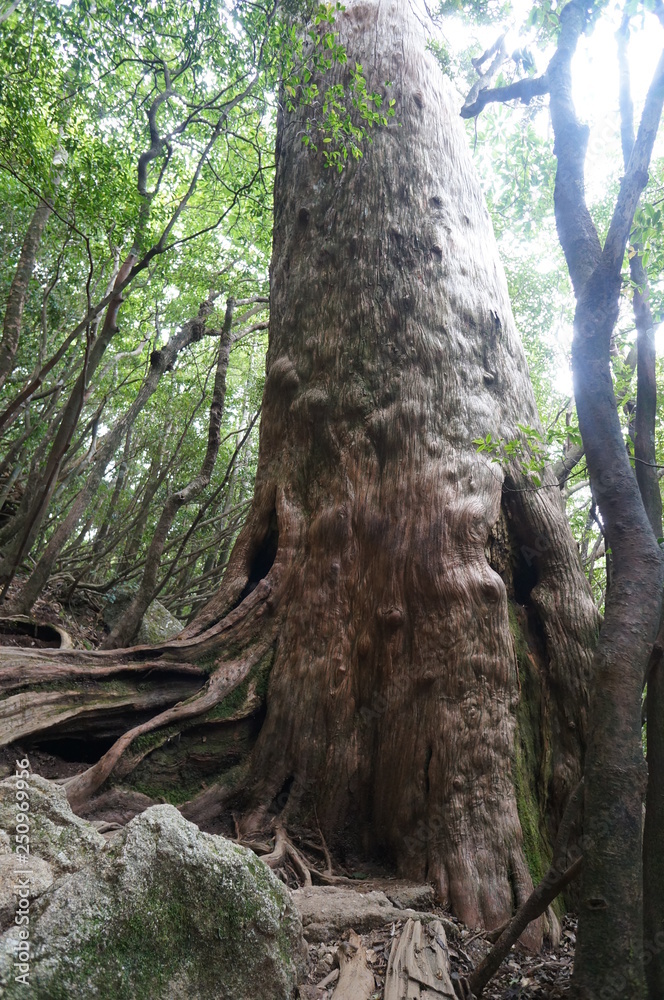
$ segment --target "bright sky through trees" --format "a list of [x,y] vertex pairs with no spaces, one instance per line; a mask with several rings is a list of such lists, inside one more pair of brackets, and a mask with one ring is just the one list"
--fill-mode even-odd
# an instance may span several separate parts
[[[586,185],[590,206],[601,203],[611,185],[616,185],[623,171],[619,129],[616,31],[622,15],[621,7],[617,4],[598,23],[591,34],[582,38],[573,63],[575,99],[580,117],[591,127],[586,167]],[[661,50],[664,32],[655,15],[647,14],[633,20],[629,49],[632,92],[637,120]],[[501,240],[501,252],[511,258],[525,255],[533,260],[533,266],[544,274],[560,266],[557,236],[551,219],[521,247],[515,239]],[[458,19],[448,19],[443,23],[442,34],[447,44],[460,55],[473,47],[478,52],[491,46],[503,28],[497,24],[470,25]],[[543,72],[553,52],[552,46],[542,50],[536,48],[534,29],[524,27],[532,7],[527,1],[513,4],[513,16],[506,40],[508,53],[527,45],[535,58],[537,74]],[[567,362],[572,340],[571,322],[565,318],[552,329],[542,331],[561,358],[554,388],[558,393],[572,394],[571,373]],[[514,124],[527,114],[539,136],[553,144],[548,111],[531,115],[516,103],[507,107]],[[658,353],[664,353],[664,325],[659,325],[656,333]],[[655,148],[654,160],[664,152],[664,142],[661,138]],[[463,79],[459,85],[461,99],[465,97]],[[533,243],[537,244],[537,254],[533,255]],[[484,168],[488,158],[483,157]]]

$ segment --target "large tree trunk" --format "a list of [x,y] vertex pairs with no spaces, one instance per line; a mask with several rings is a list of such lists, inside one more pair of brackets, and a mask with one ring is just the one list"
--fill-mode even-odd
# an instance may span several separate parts
[[[264,826],[278,810],[281,824],[317,818],[325,836],[340,849],[384,856],[407,875],[436,880],[442,898],[470,925],[494,927],[506,921],[547,866],[546,850],[581,771],[586,729],[587,681],[598,621],[551,472],[537,488],[512,459],[506,470],[473,443],[478,438],[513,441],[523,424],[538,427],[536,408],[488,215],[450,92],[426,45],[420,21],[407,4],[358,0],[338,20],[350,64],[362,63],[371,90],[390,82],[399,124],[379,130],[364,156],[337,174],[300,142],[307,110],[279,117],[269,348],[256,489],[251,513],[231,556],[223,588],[167,652],[180,645],[191,663],[214,651],[216,665],[203,691],[124,737],[92,768],[69,783],[70,798],[79,805],[107,780],[137,737],[214,709],[223,695],[268,658],[271,664],[266,717],[235,801],[245,832]],[[187,813],[198,818],[218,800],[210,788]]]
[[[531,887],[518,812],[537,838],[538,806],[557,819],[580,773],[585,728],[586,680],[597,620],[551,475],[540,490],[514,469],[507,476],[472,443],[480,437],[516,439],[519,423],[538,426],[535,404],[487,211],[447,85],[425,47],[419,20],[403,4],[360,2],[338,19],[350,62],[365,66],[370,90],[391,80],[398,124],[380,131],[362,159],[337,174],[301,144],[304,112],[279,118],[269,355],[254,506],[230,562],[224,592],[201,613],[191,632],[214,620],[267,574],[282,623],[268,694],[268,712],[252,761],[245,829],[263,825],[276,797],[286,820],[316,814],[331,839],[386,853],[409,875],[436,879],[443,898],[471,925],[501,923]],[[535,722],[536,740],[516,732],[520,693],[519,665],[508,610],[510,600],[521,606],[533,653],[523,648],[521,686],[528,685],[534,703],[520,717],[525,731]],[[551,753],[549,769],[537,754]]]

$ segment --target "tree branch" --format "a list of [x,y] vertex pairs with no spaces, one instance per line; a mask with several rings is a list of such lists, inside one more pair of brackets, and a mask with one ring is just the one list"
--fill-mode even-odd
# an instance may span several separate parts
[[0,14],[0,24],[4,23],[14,12],[20,4],[21,0],[13,0],[7,10],[1,13]]
[[638,131],[621,185],[602,255],[602,262],[607,274],[620,269],[638,201],[648,181],[648,169],[664,103],[664,52],[656,68],[646,99],[644,109]]
[[494,88],[481,89],[474,100],[468,103],[473,96],[475,87],[470,93],[460,113],[462,118],[470,118],[478,116],[488,103],[505,103],[512,100],[518,100],[527,105],[533,98],[549,93],[549,82],[547,72],[539,77],[522,79],[505,86]]

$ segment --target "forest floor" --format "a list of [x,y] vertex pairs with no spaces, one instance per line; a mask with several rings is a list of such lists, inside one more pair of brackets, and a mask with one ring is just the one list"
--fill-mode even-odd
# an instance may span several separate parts
[[[90,594],[87,598],[77,594],[69,601],[55,589],[47,588],[41,598],[37,600],[29,617],[38,624],[43,625],[58,626],[68,633],[75,647],[92,650],[98,647],[107,632],[103,619],[103,595],[97,601]],[[24,646],[30,648],[52,646],[55,644],[31,640],[21,636],[10,636],[0,631],[0,645]],[[18,579],[8,587],[7,601],[10,605],[12,597],[18,590],[22,580]]]
[[[571,997],[570,984],[576,935],[576,919],[567,915],[562,922],[562,937],[558,948],[546,947],[539,955],[532,955],[515,948],[483,992],[483,1000],[567,1000]],[[332,1000],[338,976],[338,964],[337,953],[349,947],[345,938],[321,944],[312,944],[309,949],[310,971],[306,981],[300,987],[300,1000]],[[465,978],[479,963],[491,947],[484,937],[472,932],[445,913],[446,920],[457,924],[459,937],[453,941],[448,933],[447,939],[452,975]],[[359,936],[367,951],[367,961],[374,975],[375,987],[372,1000],[383,998],[386,971],[394,937],[401,931],[401,924],[397,922]]]
[[[562,921],[560,941],[556,946],[546,945],[538,955],[532,955],[515,947],[483,993],[484,1000],[568,1000],[571,996],[570,983],[576,938],[576,919],[568,914]],[[72,603],[59,599],[59,595],[50,593],[37,603],[30,618],[40,624],[60,626],[68,633],[75,647],[93,649],[99,645],[105,632],[101,603],[76,599]],[[300,987],[300,1000],[332,1000],[339,974],[339,955],[348,954],[349,926],[342,936],[329,935],[329,940],[309,945],[309,974]],[[452,978],[465,978],[481,961],[491,947],[484,935],[470,930],[445,911],[428,905],[427,911],[437,913],[449,929],[447,940]],[[68,777],[85,769],[89,762],[67,760],[45,749],[13,747],[0,749],[0,778],[14,771],[16,754],[29,753],[32,770],[51,780]],[[360,935],[375,984],[372,1000],[383,998],[386,971],[393,942],[405,922],[398,920]],[[0,621],[0,645],[32,647],[54,644],[23,636],[13,636],[4,631]],[[298,883],[293,870],[278,873],[291,888],[296,888]],[[357,873],[345,872],[341,865],[334,873],[347,874],[359,881]]]

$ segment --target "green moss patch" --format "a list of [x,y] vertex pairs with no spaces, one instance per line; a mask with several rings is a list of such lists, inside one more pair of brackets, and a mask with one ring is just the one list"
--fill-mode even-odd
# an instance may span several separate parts
[[262,719],[258,706],[264,704],[274,652],[270,649],[252,669],[244,681],[211,710],[201,716],[142,735],[135,740],[127,756],[140,759],[124,784],[156,800],[178,805],[189,800],[209,782],[223,780],[226,773],[245,763],[253,747]]
[[510,630],[513,638],[517,660],[521,693],[516,716],[516,731],[513,758],[513,777],[519,817],[523,836],[525,856],[534,885],[539,882],[548,869],[552,856],[552,848],[546,829],[545,818],[548,756],[546,752],[547,733],[542,731],[541,690],[537,665],[531,657],[528,644],[518,609],[510,601],[508,605]]

